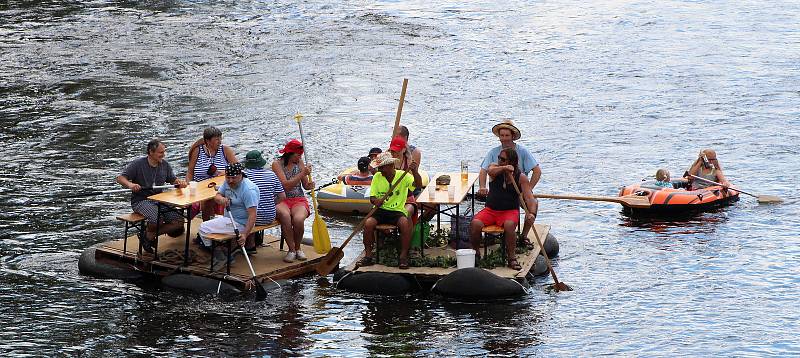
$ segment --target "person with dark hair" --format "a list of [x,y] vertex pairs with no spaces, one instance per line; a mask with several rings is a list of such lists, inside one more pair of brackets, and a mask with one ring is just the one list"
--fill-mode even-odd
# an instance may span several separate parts
[[[195,142],[190,149],[189,154],[189,162],[187,172],[187,180],[200,181],[216,176],[224,174],[223,170],[230,163],[237,163],[238,161],[232,148],[222,145],[222,132],[214,126],[205,129],[203,133],[203,138]],[[211,199],[201,203],[202,215],[203,221],[209,220],[215,212],[215,205]]]
[[286,198],[276,206],[278,217],[284,216],[290,218],[290,220],[281,221],[281,229],[286,241],[288,253],[283,260],[290,263],[296,260],[305,261],[307,257],[301,247],[304,231],[304,221],[310,214],[309,204],[303,189],[312,190],[315,184],[310,180],[311,166],[307,166],[302,162],[301,157],[304,151],[302,143],[296,139],[292,139],[278,152],[283,155],[272,163],[272,169],[282,184],[286,194]]
[[[251,150],[246,155],[244,163],[246,177],[256,184],[259,189],[260,195],[259,203],[257,209],[257,216],[256,225],[266,225],[271,223],[276,219],[280,222],[289,220],[288,213],[283,217],[277,217],[276,205],[287,198],[283,187],[275,173],[268,169],[264,168],[266,161],[262,156],[261,151],[255,150]],[[247,253],[253,253],[254,247]]]
[[[538,162],[533,156],[527,148],[514,142],[521,138],[521,133],[511,120],[506,120],[493,126],[492,131],[494,135],[498,137],[500,145],[491,149],[486,155],[481,164],[481,168],[478,179],[479,185],[478,196],[485,197],[489,191],[486,186],[488,169],[492,163],[497,163],[499,154],[505,148],[514,148],[519,158],[519,167],[522,172],[527,175],[531,171],[530,181],[532,190],[536,186],[541,176],[541,170]],[[536,198],[533,198],[533,202],[528,206],[530,214],[526,215],[522,232],[522,237],[528,247],[533,245],[528,241],[527,236],[535,220],[538,210],[538,202]]]
[[[168,162],[164,160],[166,151],[165,145],[159,139],[153,139],[146,146],[147,156],[135,160],[129,163],[117,177],[116,182],[132,190],[131,203],[133,211],[145,216],[147,222],[145,235],[141,237],[143,250],[153,253],[152,246],[157,237],[156,230],[156,221],[158,217],[158,205],[153,201],[146,198],[161,192],[161,189],[147,189],[167,183],[174,184],[181,188],[186,187],[186,182],[177,178]],[[175,238],[184,232],[183,219],[178,213],[170,211],[161,215],[162,223],[158,234],[166,233]]]
[[[516,150],[512,148],[505,148],[500,151],[497,164],[492,163],[487,170],[490,179],[489,186],[490,188],[485,208],[475,215],[470,225],[470,239],[472,247],[476,252],[478,258],[480,258],[479,251],[483,226],[496,225],[503,228],[507,261],[508,267],[518,271],[522,267],[516,259],[516,237],[515,230],[519,222],[519,210],[520,202],[518,193],[516,188],[520,190],[527,205],[531,205],[533,200],[531,184],[527,177],[520,169],[518,156]],[[512,183],[512,181],[516,182],[516,187]]]
[[369,170],[371,158],[367,157],[360,157],[357,163],[357,170],[347,174],[338,175],[337,179],[341,182],[346,185],[370,185],[373,177]]
[[[215,218],[201,223],[198,233],[205,246],[210,247],[211,241],[205,238],[210,234],[234,234],[237,228],[239,232],[238,243],[240,247],[245,247],[252,250],[255,246],[253,239],[250,235],[255,225],[260,195],[258,186],[244,175],[244,166],[240,163],[231,163],[225,167],[225,180],[212,200],[217,204],[225,207],[235,222],[236,228],[227,215]],[[224,250],[220,247],[219,251],[213,253],[216,262],[222,264],[226,262]]]
[[[374,160],[378,155],[382,153],[382,149],[377,147],[372,147],[374,148],[371,148],[368,154],[368,159],[369,157],[370,161]],[[373,176],[376,172],[377,174],[377,168],[373,168],[372,166],[368,166],[368,170]]]

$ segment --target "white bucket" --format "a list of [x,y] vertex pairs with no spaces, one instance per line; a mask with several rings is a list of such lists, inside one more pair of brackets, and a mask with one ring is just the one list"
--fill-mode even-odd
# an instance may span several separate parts
[[457,267],[458,269],[474,267],[475,265],[475,250],[471,249],[456,249],[457,259]]

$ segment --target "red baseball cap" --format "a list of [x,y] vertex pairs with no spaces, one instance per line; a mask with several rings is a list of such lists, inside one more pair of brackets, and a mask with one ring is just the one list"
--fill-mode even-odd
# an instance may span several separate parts
[[406,140],[399,136],[395,136],[392,140],[389,147],[389,150],[396,151],[401,151],[405,149],[407,144]]
[[296,139],[292,139],[285,145],[283,149],[279,150],[279,153],[295,153],[301,155],[303,154],[303,147],[302,143],[298,140]]

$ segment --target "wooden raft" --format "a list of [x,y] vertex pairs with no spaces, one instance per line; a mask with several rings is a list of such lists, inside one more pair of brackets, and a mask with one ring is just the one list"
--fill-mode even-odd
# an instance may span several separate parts
[[[535,246],[526,253],[517,255],[517,259],[521,266],[521,270],[516,270],[506,267],[497,267],[489,271],[500,277],[517,280],[524,279],[533,267],[536,258],[539,254],[541,249],[538,244],[532,230],[536,230],[542,240],[545,240],[550,229],[549,225],[535,224],[528,236],[531,243]],[[443,268],[441,267],[409,267],[409,269],[399,269],[398,267],[375,264],[371,266],[361,267],[356,267],[356,263],[364,256],[363,252],[345,269],[349,271],[360,272],[378,272],[413,275],[425,279],[438,279],[447,275],[456,270],[456,267]],[[446,248],[425,248],[425,257],[456,257],[455,249]],[[499,243],[489,246],[489,250],[499,250]]]
[[[154,255],[143,251],[142,256],[138,256],[139,241],[136,235],[128,236],[127,252],[123,255],[123,238],[113,240],[98,246],[96,250],[96,260],[103,262],[119,265],[132,266],[139,270],[163,276],[178,272],[213,278],[231,283],[240,287],[246,287],[251,278],[251,274],[242,253],[237,253],[231,266],[230,275],[226,274],[226,270],[224,266],[213,272],[209,270],[211,255],[209,251],[201,249],[197,244],[194,239],[190,240],[189,250],[197,255],[187,267],[182,266],[185,241],[185,233],[176,238],[165,234],[158,237],[158,254],[161,260],[154,260]],[[263,245],[257,247],[257,253],[249,256],[258,280],[262,282],[273,280],[286,279],[304,275],[315,272],[315,266],[325,256],[315,252],[312,246],[301,245],[309,260],[290,263],[283,262],[286,252],[280,250],[280,238],[265,234]],[[202,221],[199,217],[192,222],[192,232],[190,237],[195,238]],[[167,252],[167,256],[162,255]]]

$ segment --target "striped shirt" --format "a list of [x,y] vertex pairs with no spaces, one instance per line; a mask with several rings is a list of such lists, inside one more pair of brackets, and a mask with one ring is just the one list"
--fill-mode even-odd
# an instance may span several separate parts
[[259,190],[260,196],[257,208],[257,214],[256,225],[265,225],[274,221],[276,216],[276,198],[279,194],[284,192],[284,189],[276,175],[270,170],[262,168],[250,169],[249,168],[244,171],[248,179],[255,183]]
[[197,181],[201,181],[210,178],[213,174],[209,176],[208,171],[212,163],[213,163],[217,170],[224,171],[228,163],[224,153],[224,148],[221,143],[213,157],[209,157],[204,145],[199,146],[199,151],[197,160],[195,164],[193,177],[192,180]]

